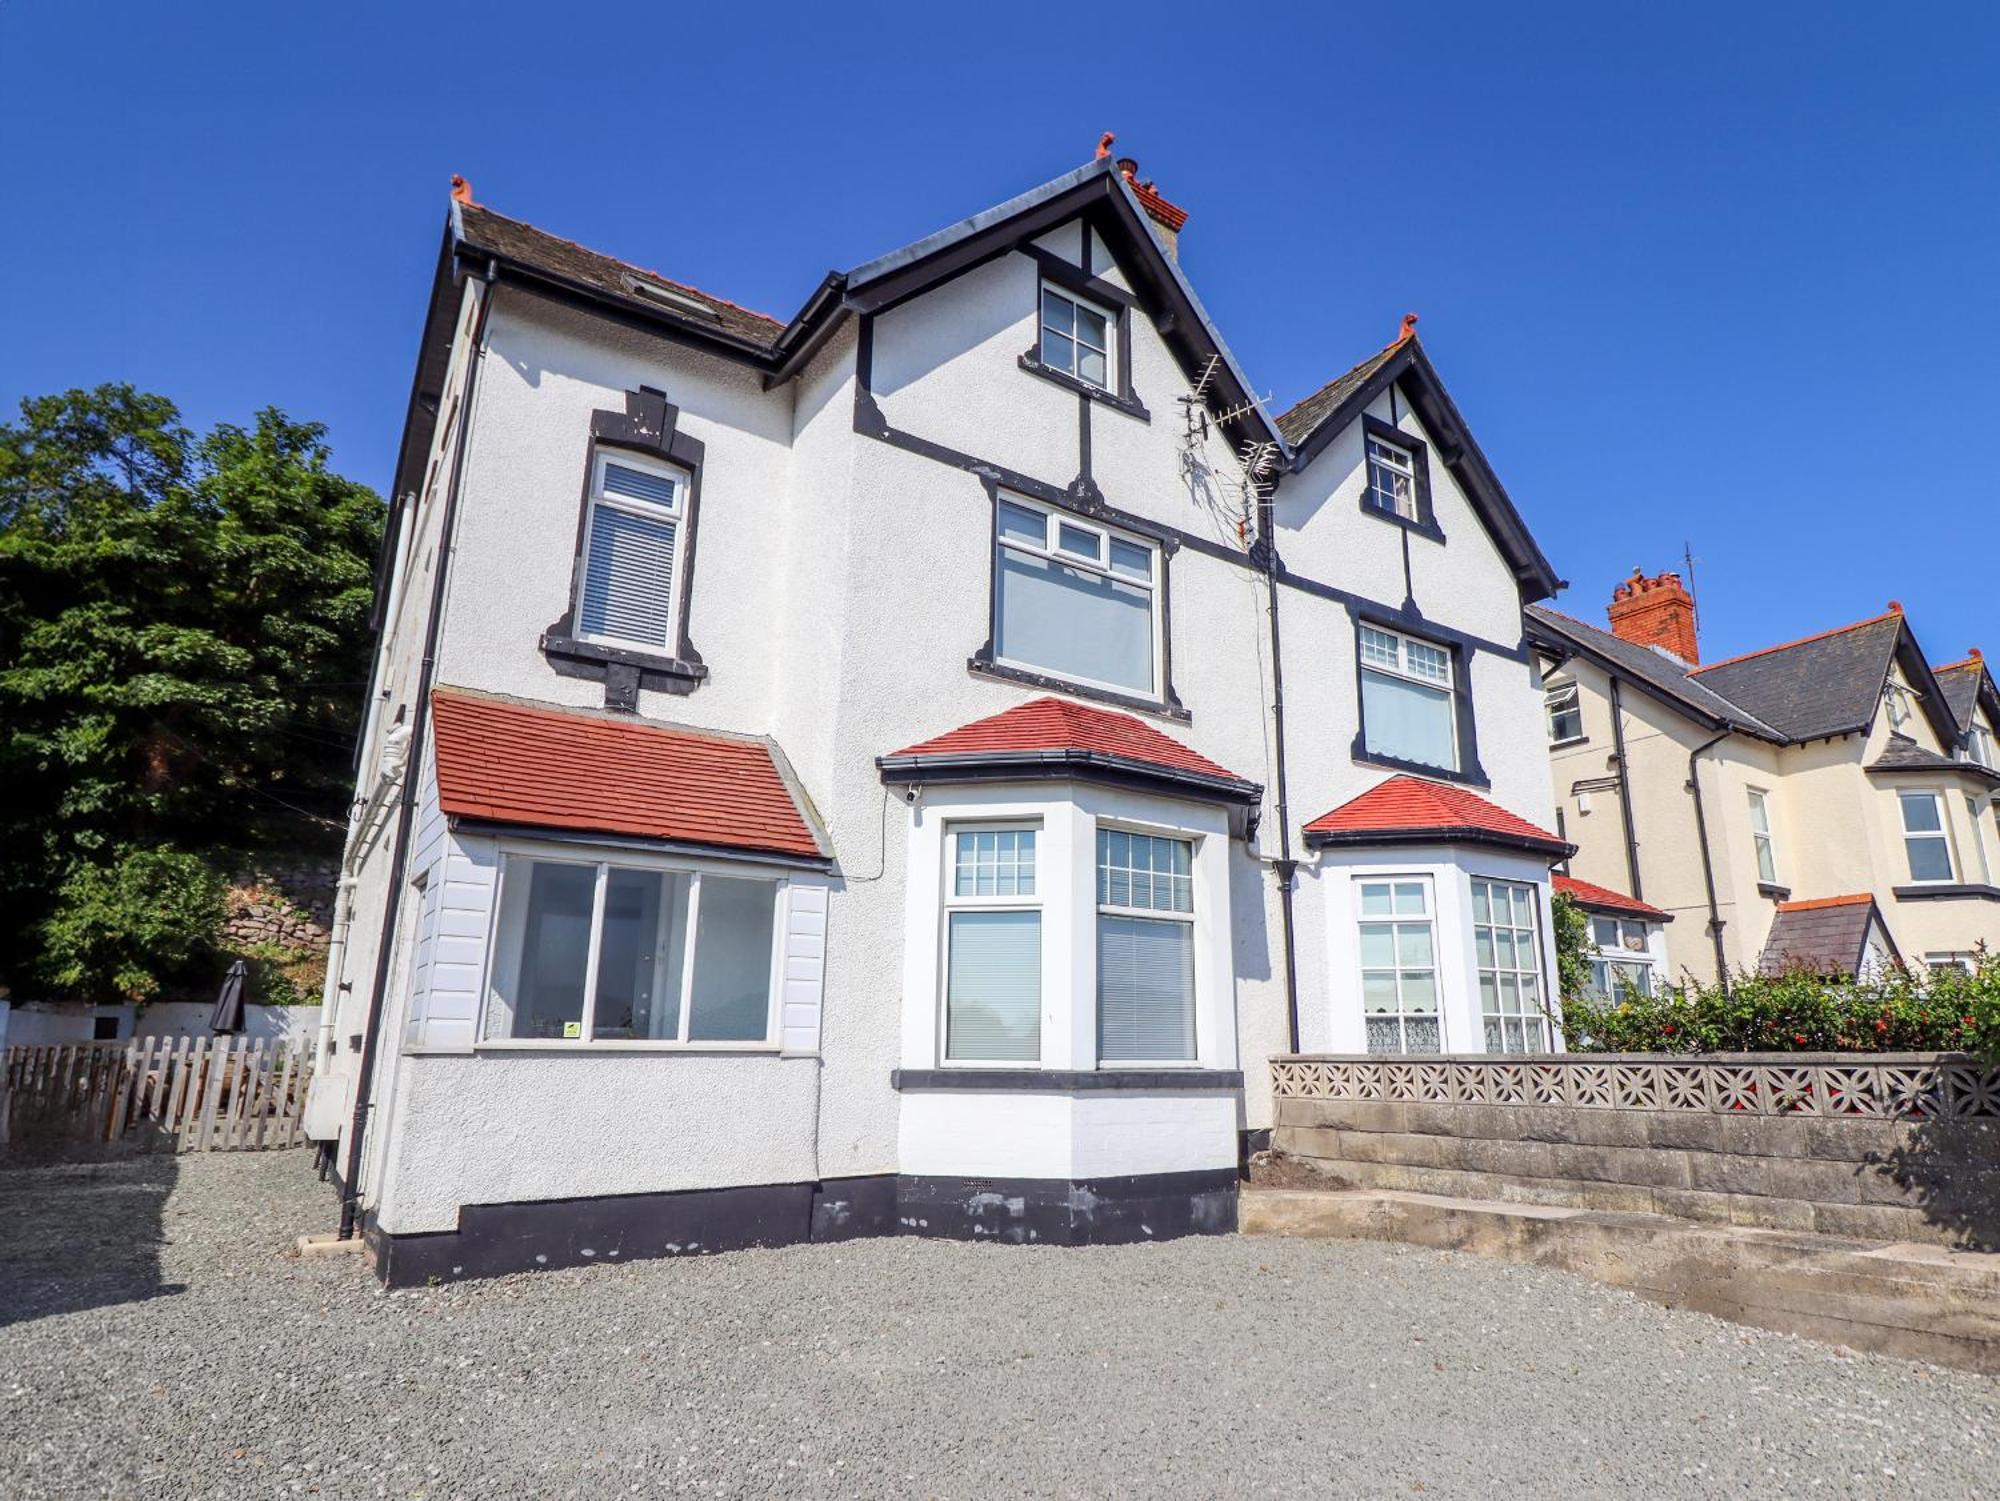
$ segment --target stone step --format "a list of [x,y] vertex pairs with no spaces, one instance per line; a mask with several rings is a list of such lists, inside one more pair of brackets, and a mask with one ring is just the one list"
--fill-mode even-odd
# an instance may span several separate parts
[[1240,1196],[1239,1223],[1243,1233],[1393,1241],[1484,1255],[1580,1273],[1670,1306],[1690,1308],[1745,1324],[1949,1366],[2000,1375],[2000,1255],[1739,1225],[1703,1224],[1664,1215],[1452,1196],[1379,1188],[1281,1188],[1250,1186]]
[[[1500,1165],[1516,1160],[1506,1154],[1438,1154],[1438,1161],[1487,1162],[1495,1167],[1450,1166],[1395,1160],[1394,1138],[1376,1135],[1365,1148],[1369,1156],[1295,1158],[1328,1180],[1328,1185],[1403,1191],[1454,1197],[1616,1212],[1668,1215],[1701,1222],[1856,1237],[1876,1242],[1911,1241],[1951,1246],[1961,1234],[1951,1221],[1937,1222],[1916,1204],[1884,1202],[1835,1202],[1660,1183],[1651,1186],[1592,1176],[1567,1176],[1504,1170]],[[1587,1157],[1568,1165],[1573,1172],[1589,1172],[1594,1163]],[[1554,1167],[1538,1160],[1518,1164],[1524,1167]],[[1519,1144],[1485,1143],[1476,1145],[1503,1147]],[[1407,1154],[1420,1158],[1431,1154],[1419,1151]]]

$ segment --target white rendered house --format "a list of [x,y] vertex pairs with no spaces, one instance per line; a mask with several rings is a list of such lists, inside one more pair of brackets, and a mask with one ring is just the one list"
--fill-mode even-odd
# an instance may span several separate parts
[[378,586],[380,640],[309,1127],[389,1282],[867,1234],[916,1233],[1078,1243],[1230,1229],[1245,1136],[1269,1126],[1268,1059],[1300,1048],[1476,1051],[1552,1047],[1547,914],[1553,823],[1537,682],[1520,610],[1557,584],[1407,324],[1396,341],[1274,421],[1265,416],[1175,259],[1184,213],[1107,156],[823,284],[781,323],[488,211],[458,185],[434,281]]

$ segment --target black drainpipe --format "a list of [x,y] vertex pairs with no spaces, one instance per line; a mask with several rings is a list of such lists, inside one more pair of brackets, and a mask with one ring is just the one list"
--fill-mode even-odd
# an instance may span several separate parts
[[1622,726],[1622,705],[1620,693],[1620,681],[1614,673],[1609,680],[1610,708],[1613,720],[1614,751],[1617,763],[1626,861],[1628,873],[1629,893],[1634,899],[1643,900],[1643,894],[1625,743]]
[[484,275],[485,287],[469,354],[465,388],[461,397],[453,463],[440,529],[432,595],[414,705],[411,739],[405,762],[397,832],[387,888],[387,898],[372,990],[358,1063],[338,1237],[346,1241],[354,1236],[361,1192],[360,1170],[388,976],[395,947],[413,819],[416,789],[420,776],[428,723],[428,699],[433,680],[460,494],[460,486],[478,372],[483,359],[486,329],[494,294],[496,267],[489,259]]
[[1279,563],[1274,537],[1274,501],[1267,498],[1262,502],[1263,547],[1267,589],[1267,604],[1273,680],[1273,720],[1275,739],[1275,815],[1278,823],[1279,857],[1274,868],[1280,896],[1282,941],[1284,957],[1289,1051],[1296,1054],[1301,1048],[1295,941],[1294,888],[1297,866],[1291,852],[1286,764],[1284,700],[1280,635],[1278,577]]
[[1711,935],[1718,980],[1725,997],[1732,994],[1723,941],[1724,922],[1720,917],[1702,795],[1698,777],[1697,759],[1707,750],[1729,737],[1731,731],[1724,729],[1690,751],[1688,761],[1689,773],[1688,790],[1692,793],[1697,827],[1697,840],[1702,860]]

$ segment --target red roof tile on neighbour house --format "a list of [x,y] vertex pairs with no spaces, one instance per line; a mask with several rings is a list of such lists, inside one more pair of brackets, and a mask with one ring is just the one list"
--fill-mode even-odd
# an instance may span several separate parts
[[1252,784],[1135,717],[1043,696],[884,756],[883,763],[938,757],[1025,754],[1049,752],[1085,752],[1252,788]]
[[1874,899],[1870,893],[1863,892],[1815,899],[1781,901],[1775,904],[1776,910],[1783,912],[1800,912],[1847,906],[1870,904]]
[[1440,842],[1487,842],[1526,848],[1552,854],[1568,853],[1572,847],[1565,841],[1465,788],[1429,782],[1412,776],[1396,776],[1305,825],[1308,844],[1364,844],[1378,839],[1385,843],[1434,839]]
[[730,849],[823,859],[826,853],[768,741],[662,725],[639,719],[542,706],[441,687],[432,699],[440,806],[447,815],[537,828],[622,835]]
[[1555,892],[1569,896],[1586,908],[1656,922],[1671,921],[1671,914],[1620,892],[1570,876],[1558,874],[1552,878]]

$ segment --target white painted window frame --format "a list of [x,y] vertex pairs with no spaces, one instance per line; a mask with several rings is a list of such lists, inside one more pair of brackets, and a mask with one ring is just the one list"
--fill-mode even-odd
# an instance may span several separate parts
[[[1049,369],[1057,371],[1089,387],[1111,393],[1119,390],[1120,373],[1117,367],[1119,336],[1119,313],[1044,277],[1041,282],[1035,310],[1036,328],[1035,358]],[[1105,346],[1103,350],[1106,378],[1101,384],[1082,374],[1076,350],[1079,345],[1095,349],[1071,333],[1052,328],[1046,323],[1045,300],[1051,295],[1072,306],[1072,330],[1075,330],[1074,309],[1085,310],[1105,320]],[[1044,357],[1044,332],[1053,332],[1071,342],[1071,360],[1068,368],[1048,363]]]
[[[1474,943],[1474,1005],[1480,1023],[1482,1048],[1490,1056],[1541,1056],[1553,1051],[1554,1009],[1543,964],[1540,893],[1532,883],[1502,877],[1472,873],[1468,882],[1469,917]],[[1502,993],[1498,981],[1503,976],[1514,977],[1518,1001],[1521,977],[1530,975],[1536,984],[1533,1005],[1520,1005],[1516,1012],[1496,1011],[1490,1015],[1501,1023],[1503,1047],[1498,1051],[1485,1047],[1484,1029],[1490,1014],[1485,1012],[1479,981],[1490,972],[1495,978],[1496,1003]],[[1521,1020],[1524,1030],[1531,1021],[1539,1030],[1539,1047],[1522,1054],[1509,1054],[1504,1046],[1505,1024],[1507,1020]],[[1503,925],[1492,920],[1492,897],[1495,887],[1509,891],[1509,921]],[[1529,926],[1523,931],[1512,922],[1512,891],[1526,891]],[[1503,927],[1513,938],[1516,961],[1511,967],[1498,964],[1498,931]],[[1488,965],[1478,963],[1477,942],[1480,929],[1487,929],[1495,950],[1495,963]],[[1478,887],[1488,887],[1489,919],[1484,923],[1477,918]],[[1520,964],[1519,934],[1527,932],[1529,964]]]
[[[937,933],[936,1030],[938,1067],[957,1071],[1040,1069],[1047,1047],[1047,997],[1037,996],[1041,1011],[1038,1022],[1036,1058],[1030,1059],[954,1059],[949,1054],[950,962],[950,917],[956,911],[1031,911],[1037,913],[1039,941],[1046,944],[1047,924],[1043,891],[1043,821],[1037,818],[970,818],[955,818],[945,825],[941,842],[942,864],[938,879],[940,897]],[[984,832],[1031,832],[1036,835],[1035,890],[1031,895],[960,896],[955,889],[957,839],[961,834]]]
[[[1123,696],[1156,699],[1165,697],[1165,625],[1161,581],[1164,553],[1156,540],[1102,524],[1009,491],[1000,491],[997,499],[990,584],[995,640],[994,661],[1013,668]],[[1066,672],[999,653],[1000,555],[1004,549],[1147,590],[1149,598],[1149,631],[1151,647],[1150,687],[1142,694],[1130,687]],[[1041,515],[1046,529],[1041,547],[1002,534],[997,506],[1006,503]],[[1143,579],[1114,568],[1110,560],[1112,539],[1145,551],[1149,562],[1148,575]],[[1093,535],[1098,545],[1093,557],[1062,547],[1065,528]]]
[[1770,795],[1767,789],[1749,786],[1746,790],[1749,823],[1752,834],[1753,856],[1759,883],[1772,886],[1781,886],[1781,867],[1777,859],[1774,828],[1770,813]]
[[1996,764],[1995,740],[1992,731],[1983,723],[1975,722],[1968,731],[1966,744],[1963,753],[1963,759],[1989,769],[2000,769]]
[[[1359,622],[1356,634],[1357,671],[1364,675],[1371,672],[1399,679],[1434,690],[1442,689],[1446,693],[1451,739],[1451,765],[1440,770],[1458,771],[1462,767],[1464,751],[1460,741],[1458,688],[1453,652],[1441,644],[1364,620]],[[1438,654],[1442,657],[1443,677],[1410,667],[1411,654],[1409,648],[1413,645]],[[1396,644],[1396,661],[1391,665],[1371,658],[1368,653],[1368,638],[1370,633],[1392,639]],[[1367,729],[1364,716],[1364,743]],[[1365,743],[1363,748],[1375,754]]]
[[[1549,687],[1544,694],[1544,705],[1549,743],[1553,747],[1561,747],[1585,740],[1580,691],[1580,684],[1568,683]],[[1558,735],[1556,727],[1557,715],[1572,709],[1576,715],[1577,728],[1574,734]]]
[[[1359,1003],[1361,1008],[1363,1051],[1382,1057],[1425,1057],[1437,1055],[1409,1051],[1407,1021],[1412,1017],[1435,1021],[1438,1033],[1438,1055],[1447,1051],[1444,966],[1435,877],[1429,872],[1414,871],[1398,874],[1370,872],[1351,876]],[[1373,968],[1366,963],[1361,944],[1362,928],[1387,924],[1393,929],[1403,925],[1416,925],[1420,920],[1430,933],[1433,1006],[1430,1012],[1411,1012],[1404,1008],[1400,946],[1393,930],[1391,938],[1396,960],[1391,970],[1395,978],[1398,1009],[1395,1013],[1370,1012],[1366,999],[1366,978]],[[1393,1014],[1398,1022],[1399,1051],[1392,1054],[1373,1054],[1367,1045],[1368,1021]],[[1394,890],[1397,884],[1419,884],[1424,894],[1424,912],[1421,918],[1397,915],[1394,910]],[[1365,913],[1362,888],[1372,885],[1387,885],[1391,892],[1391,912],[1387,915]]]
[[[1192,943],[1200,931],[1195,924],[1202,902],[1200,859],[1202,837],[1179,830],[1167,830],[1120,818],[1098,818],[1091,843],[1091,884],[1092,918],[1089,935],[1095,953],[1098,935],[1098,919],[1105,916],[1181,922],[1189,928]],[[1097,834],[1118,832],[1187,845],[1189,850],[1190,909],[1186,912],[1110,905],[1097,900]],[[1200,967],[1198,963],[1193,968],[1194,1055],[1182,1060],[1122,1060],[1099,1056],[1097,1066],[1101,1069],[1166,1069],[1199,1067],[1204,999]],[[1090,1001],[1094,1028],[1101,1026],[1097,1014],[1101,1001],[1101,975],[1093,986]]]
[[[500,861],[492,903],[473,1046],[476,1051],[555,1051],[681,1053],[779,1053],[782,1049],[783,961],[792,874],[757,864],[656,855],[641,851],[576,849],[537,842],[509,840],[498,844]],[[486,1038],[502,942],[507,882],[512,868],[531,862],[596,867],[580,1039]],[[599,948],[601,944],[605,892],[611,867],[691,875],[677,1039],[598,1039],[592,1036]],[[772,884],[774,905],[765,1033],[761,1040],[700,1041],[687,1038],[693,1009],[692,982],[702,874]]]
[[[1656,993],[1661,982],[1661,969],[1653,952],[1653,925],[1640,919],[1603,913],[1589,913],[1590,943],[1587,958],[1591,963],[1633,969],[1643,969],[1648,976],[1649,993]],[[1605,947],[1595,929],[1599,921],[1616,924],[1619,940],[1617,947]],[[1643,945],[1635,949],[1628,945],[1625,932],[1627,928],[1637,930]],[[1616,999],[1616,991],[1606,990],[1606,998]]]
[[[1942,789],[1931,787],[1899,788],[1896,793],[1906,869],[1910,872],[1908,884],[1945,886],[1958,883],[1962,866],[1952,832],[1950,800]],[[1949,874],[1943,877],[1918,878],[1909,859],[1911,840],[1941,840],[1945,849]],[[1912,830],[1909,825],[1909,799],[1928,797],[1938,817],[1938,828],[1934,830]]]
[[[688,503],[693,477],[685,468],[626,450],[597,446],[592,458],[585,523],[571,608],[577,639],[672,656],[678,651],[682,625],[680,615],[688,541]],[[582,630],[583,603],[588,585],[592,542],[599,508],[612,509],[656,522],[664,517],[671,520],[675,529],[667,605],[667,622],[664,642],[649,642]],[[673,481],[675,499],[670,507],[606,493],[604,482],[608,465],[613,463]]]
[[[1421,521],[1421,505],[1419,500],[1415,451],[1370,433],[1365,436],[1365,500],[1371,507],[1412,522]],[[1407,509],[1393,502],[1394,479],[1404,480],[1408,503]],[[1393,478],[1386,490],[1377,482],[1378,468]],[[1391,503],[1385,505],[1380,498],[1385,493],[1392,497]]]

